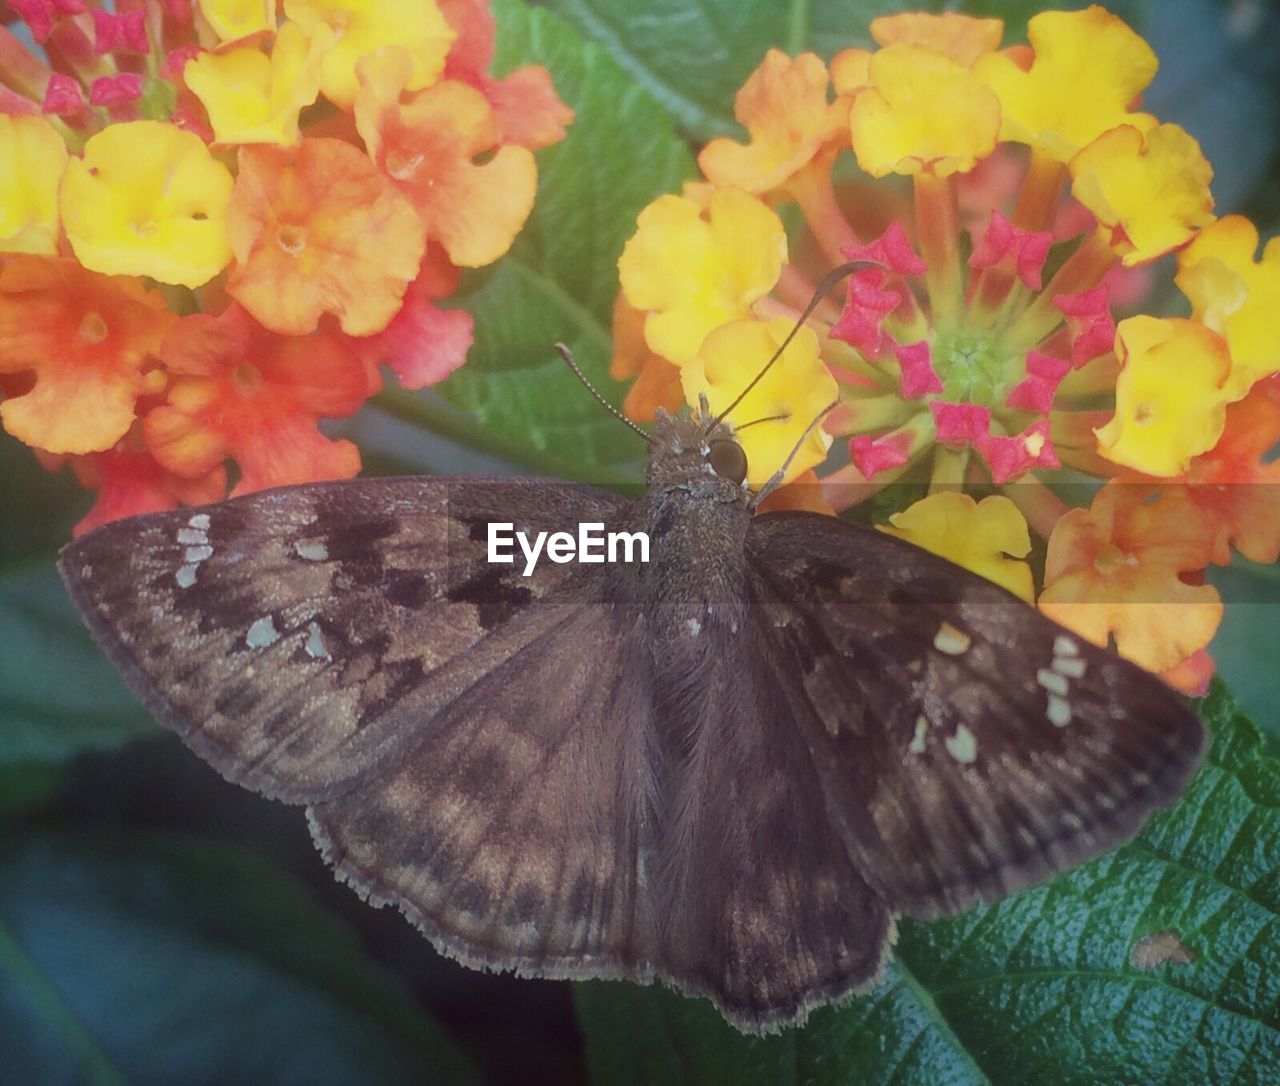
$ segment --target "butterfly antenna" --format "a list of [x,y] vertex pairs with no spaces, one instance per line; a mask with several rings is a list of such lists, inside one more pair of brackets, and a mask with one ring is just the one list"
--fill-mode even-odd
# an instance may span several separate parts
[[749,422],[739,425],[734,426],[734,433],[737,434],[750,427],[760,424],[772,421],[785,421],[791,418],[790,413],[784,413],[755,419]]
[[641,428],[631,420],[627,418],[603,397],[581,370],[568,347],[561,343],[555,343],[555,348],[569,367],[581,382],[599,403],[615,417],[637,433],[650,444],[655,440],[653,436]]
[[786,458],[782,465],[750,502],[750,508],[753,513],[769,495],[780,486],[788,468],[809,436],[828,414],[841,403],[838,398],[822,409],[809,425]]
[[854,272],[866,268],[881,268],[885,266],[875,261],[857,260],[836,267],[821,279],[816,285],[811,299],[791,330],[768,361],[745,388],[714,420],[716,424],[722,422],[733,409],[740,403],[761,380],[790,344],[807,319],[821,302],[829,291],[842,279]]

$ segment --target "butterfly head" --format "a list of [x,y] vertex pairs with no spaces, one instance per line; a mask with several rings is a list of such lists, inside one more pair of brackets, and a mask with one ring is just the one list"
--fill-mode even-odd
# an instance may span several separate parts
[[700,411],[688,418],[674,417],[659,408],[646,478],[649,487],[687,491],[691,496],[744,504],[748,499],[746,480],[748,466],[745,453],[735,436],[732,424],[717,419],[709,409],[704,396]]

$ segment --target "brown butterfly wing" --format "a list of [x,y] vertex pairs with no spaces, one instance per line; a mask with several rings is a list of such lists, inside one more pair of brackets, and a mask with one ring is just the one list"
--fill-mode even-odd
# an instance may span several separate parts
[[[814,761],[785,688],[790,683],[756,609],[720,602],[679,649],[705,658],[693,704],[659,703],[659,728],[675,738],[667,744],[662,861],[649,869],[663,925],[661,974],[689,993],[708,996],[730,1022],[747,1032],[767,1032],[802,1022],[812,1008],[865,989],[879,979],[894,934],[893,910],[861,875],[833,824],[824,790],[823,767]],[[693,740],[686,749],[678,749],[683,735]]]
[[783,685],[825,789],[835,828],[866,877],[897,907],[917,917],[948,913],[1018,890],[1103,851],[1136,832],[1150,814],[1173,801],[1199,762],[1204,742],[1203,727],[1178,696],[1155,677],[1070,633],[992,583],[893,537],[815,514],[781,513],[754,519],[747,544],[754,593],[778,657],[792,678]]
[[653,723],[648,656],[633,618],[606,604],[546,605],[530,609],[540,635],[518,651],[506,655],[425,725],[394,766],[343,795],[308,809],[315,839],[341,878],[375,901],[394,903],[444,951],[470,964],[556,977],[651,976],[654,953],[654,916],[639,876],[641,849],[653,851],[646,741]]
[[[535,600],[555,595],[573,567],[541,563],[534,578],[523,578],[520,565],[489,565],[484,525],[497,518],[542,530],[559,530],[589,518],[610,520],[620,499],[588,487],[527,481],[408,478],[305,485],[264,492],[213,505],[161,513],[111,523],[64,547],[59,564],[72,595],[99,643],[152,714],[230,780],[275,798],[301,803],[343,793],[397,755],[435,714],[503,657],[540,635],[537,621],[509,624]],[[466,651],[487,637],[486,652]]]

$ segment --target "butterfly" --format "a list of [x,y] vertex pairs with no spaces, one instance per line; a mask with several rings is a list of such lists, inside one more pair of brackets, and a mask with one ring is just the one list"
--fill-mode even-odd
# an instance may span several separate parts
[[[812,1009],[867,989],[881,976],[899,915],[934,918],[1029,887],[1118,843],[1176,797],[1202,756],[1204,730],[1182,699],[1155,677],[1060,627],[1000,587],[900,539],[833,517],[804,512],[760,513],[744,482],[747,461],[729,423],[703,409],[688,418],[661,416],[651,438],[645,490],[633,499],[569,482],[496,478],[369,478],[295,486],[106,524],[64,548],[59,568],[92,633],[149,711],[230,781],[305,810],[316,845],[338,876],[373,904],[394,903],[442,952],[470,966],[543,977],[657,979],[711,1002],[740,1031],[766,1032],[802,1022]],[[584,521],[649,536],[650,560],[587,564],[490,562],[491,525],[570,534]]]

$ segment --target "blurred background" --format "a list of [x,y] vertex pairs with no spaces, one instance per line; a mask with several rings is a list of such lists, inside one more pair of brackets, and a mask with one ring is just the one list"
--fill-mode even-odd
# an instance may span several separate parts
[[[82,631],[54,571],[54,556],[92,500],[67,471],[45,472],[26,447],[0,432],[0,1083],[386,1082],[586,1082],[587,1063],[570,985],[474,973],[442,958],[394,911],[370,909],[334,880],[312,848],[302,813],[236,789],[151,723]],[[499,3],[499,71],[532,60],[547,64],[577,117],[566,142],[539,155],[542,188],[533,219],[508,262],[464,281],[463,301],[477,316],[477,342],[468,365],[438,390],[377,398],[338,432],[359,443],[368,472],[527,472],[637,479],[639,442],[600,411],[549,355],[549,343],[565,339],[615,399],[620,390],[605,377],[616,259],[640,206],[692,174],[690,152],[714,134],[733,133],[732,93],[771,45],[812,48],[824,55],[867,40],[870,17],[913,5],[817,0],[787,4],[659,1],[637,12],[623,0],[553,0],[533,14],[513,1]],[[1217,211],[1243,211],[1271,238],[1280,226],[1280,14],[1264,0],[1138,0],[1110,5],[1150,41],[1162,62],[1145,107],[1196,135],[1214,166]],[[1230,605],[1213,651],[1222,675],[1247,712],[1273,735],[1280,734],[1280,668],[1276,668],[1280,573],[1240,561],[1216,576]],[[1012,1],[963,4],[963,10],[1006,18],[1006,41],[1021,40],[1027,16],[1046,6]],[[681,56],[669,48],[674,26],[689,46]]]

